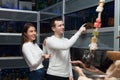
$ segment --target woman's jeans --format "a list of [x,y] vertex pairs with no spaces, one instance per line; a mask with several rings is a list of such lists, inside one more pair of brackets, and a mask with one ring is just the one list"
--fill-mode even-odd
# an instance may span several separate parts
[[29,75],[29,80],[43,80],[44,79],[45,69],[43,68],[33,71],[31,71]]

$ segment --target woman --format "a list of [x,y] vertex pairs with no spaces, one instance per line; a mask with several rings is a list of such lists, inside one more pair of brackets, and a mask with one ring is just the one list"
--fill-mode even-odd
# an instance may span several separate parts
[[42,60],[43,62],[44,58],[49,58],[50,56],[46,54],[43,54],[43,51],[41,50],[36,42],[36,30],[33,24],[29,23],[26,23],[24,26],[22,34],[22,52],[26,62],[27,62],[28,66],[29,66],[30,70],[29,80],[43,80],[44,75],[45,71],[43,67]]

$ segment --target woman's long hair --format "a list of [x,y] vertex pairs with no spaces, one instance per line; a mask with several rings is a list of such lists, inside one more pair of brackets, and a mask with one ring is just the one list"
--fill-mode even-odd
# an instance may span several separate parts
[[[28,41],[28,37],[24,34],[27,33],[28,29],[32,26],[33,27],[35,26],[31,23],[26,23],[24,26],[22,33],[21,46],[21,54],[22,52],[22,47],[24,43]],[[36,39],[32,42],[35,43],[36,43]]]
[[[24,34],[27,33],[28,30],[31,26],[34,27],[34,25],[30,23],[26,23],[24,26],[22,33],[22,37],[21,44],[22,46],[26,41],[27,43],[28,39],[26,35]],[[32,42],[35,43],[37,41],[35,40]]]

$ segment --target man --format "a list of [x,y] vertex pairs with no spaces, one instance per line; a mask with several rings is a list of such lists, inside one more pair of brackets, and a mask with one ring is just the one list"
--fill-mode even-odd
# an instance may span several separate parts
[[52,30],[54,33],[55,34],[50,37],[46,38],[44,42],[44,46],[42,47],[46,48],[43,50],[47,51],[47,53],[51,54],[51,56],[49,60],[49,66],[47,72],[47,80],[73,80],[72,67],[71,63],[69,62],[71,61],[70,56],[70,50],[69,52],[70,47],[74,44],[79,37],[81,33],[85,31],[87,29],[83,26],[86,24],[82,25],[82,27],[75,33],[77,34],[73,35],[70,39],[68,39],[63,36],[64,32],[64,24],[62,20],[63,19],[55,19],[51,22]]

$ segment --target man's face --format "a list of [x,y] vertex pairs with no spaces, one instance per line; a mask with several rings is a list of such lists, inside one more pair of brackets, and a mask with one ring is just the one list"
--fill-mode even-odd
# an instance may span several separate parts
[[56,34],[60,34],[59,35],[64,33],[64,25],[63,21],[55,21],[55,25],[56,26],[52,27],[52,29]]

